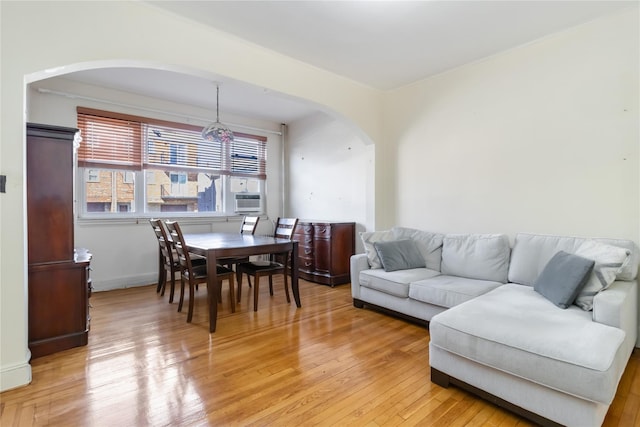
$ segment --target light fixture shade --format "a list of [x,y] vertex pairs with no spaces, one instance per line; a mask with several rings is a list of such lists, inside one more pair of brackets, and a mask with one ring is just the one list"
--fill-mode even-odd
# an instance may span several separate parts
[[229,142],[233,141],[234,137],[233,132],[228,128],[224,125],[217,121],[205,127],[202,132],[202,138],[205,140],[215,142]]
[[202,138],[207,141],[216,142],[229,142],[233,141],[234,137],[233,132],[219,121],[219,85],[216,85],[216,121],[205,127],[202,132]]

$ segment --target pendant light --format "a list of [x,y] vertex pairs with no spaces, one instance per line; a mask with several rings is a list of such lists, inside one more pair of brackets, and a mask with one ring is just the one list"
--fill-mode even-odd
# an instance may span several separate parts
[[234,137],[233,132],[226,126],[219,122],[219,84],[216,84],[216,121],[203,128],[202,134],[202,138],[207,141],[216,142],[229,142],[233,141]]

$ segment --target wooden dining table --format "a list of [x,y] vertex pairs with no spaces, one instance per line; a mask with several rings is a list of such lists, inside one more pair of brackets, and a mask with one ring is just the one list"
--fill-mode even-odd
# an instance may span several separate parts
[[[301,307],[298,283],[298,242],[291,240],[259,235],[245,235],[238,233],[200,233],[196,234],[183,234],[189,252],[206,257],[207,266],[216,266],[218,258],[251,256],[256,255],[282,253],[290,252],[291,278],[291,284],[295,302],[297,307]],[[207,281],[207,288],[209,312],[209,332],[215,332],[217,319],[218,299],[221,284],[217,281],[217,268],[208,268]]]

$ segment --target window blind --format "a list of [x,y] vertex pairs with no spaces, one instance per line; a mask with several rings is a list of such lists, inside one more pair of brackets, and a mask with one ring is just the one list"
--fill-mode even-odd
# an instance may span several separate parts
[[195,172],[201,172],[242,177],[254,177],[266,180],[266,144],[267,138],[238,132],[234,134],[234,141],[228,143],[204,141],[201,136],[201,128],[194,126],[86,108],[77,107],[78,125],[83,139],[78,150],[78,162],[80,167],[94,167],[139,170],[146,168]]
[[266,144],[264,141],[254,140],[248,138],[244,138],[240,136],[235,136],[230,148],[230,175],[242,177],[257,177],[262,179],[266,178]]
[[81,131],[82,140],[78,152],[78,165],[84,167],[97,167],[133,170],[142,170],[142,123],[133,121],[87,114],[78,112],[78,127]]
[[145,125],[146,145],[144,167],[152,167],[167,170],[173,169],[187,171],[197,171],[220,174],[227,173],[223,168],[223,148],[221,142],[211,142],[203,140],[200,132],[155,125]]

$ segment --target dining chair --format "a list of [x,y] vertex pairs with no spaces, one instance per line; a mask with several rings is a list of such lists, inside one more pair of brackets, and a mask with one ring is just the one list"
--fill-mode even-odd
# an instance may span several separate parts
[[[240,234],[247,235],[254,235],[259,221],[259,216],[244,216],[240,229]],[[227,267],[228,268],[233,269],[234,265],[236,268],[236,280],[240,280],[239,274],[237,272],[237,265],[240,263],[249,261],[249,257],[233,257],[219,258],[217,261],[218,263]]]
[[171,285],[169,301],[173,301],[175,285],[175,275],[180,269],[177,259],[175,257],[175,253],[172,249],[171,243],[167,238],[166,232],[161,219],[149,219],[149,221],[158,241],[159,247],[159,268],[156,292],[164,296],[166,286],[168,278],[166,273],[168,272],[171,278]]
[[[180,227],[177,221],[167,221],[166,225],[171,237],[177,256],[180,267],[181,279],[181,289],[178,307],[179,312],[183,309],[185,281],[189,282],[189,305],[187,319],[188,324],[192,321],[194,307],[195,291],[196,284],[206,282],[208,277],[207,270],[211,267],[205,264],[194,266],[186,244]],[[217,278],[221,287],[222,280],[229,280],[229,290],[231,305],[231,313],[235,312],[234,277],[234,271],[221,265],[216,265]]]
[[255,234],[255,231],[257,227],[259,220],[259,216],[245,216],[241,225],[240,229],[240,233],[243,234],[247,234],[251,235]]
[[[259,278],[268,275],[270,295],[273,296],[273,276],[277,274],[283,274],[285,291],[287,302],[290,303],[290,299],[287,276],[288,276],[287,268],[290,256],[290,252],[286,252],[281,254],[272,254],[269,261],[250,261],[241,263],[236,266],[239,275],[237,295],[238,303],[241,299],[242,281],[242,274],[246,274],[249,281],[251,276],[255,277],[253,286],[254,294],[254,311],[257,311],[259,290]],[[297,218],[278,218],[275,228],[274,237],[278,238],[291,240],[293,236],[298,220]]]
[[[171,285],[169,297],[169,303],[172,303],[174,299],[175,283],[175,275],[180,272],[180,267],[176,252],[173,246],[172,239],[168,238],[165,227],[162,220],[153,218],[149,221],[156,236],[159,246],[159,263],[158,282],[156,292],[164,297],[167,282],[169,278],[167,275],[168,272],[171,279]],[[191,254],[191,258],[193,266],[206,265],[206,260],[202,257]]]

